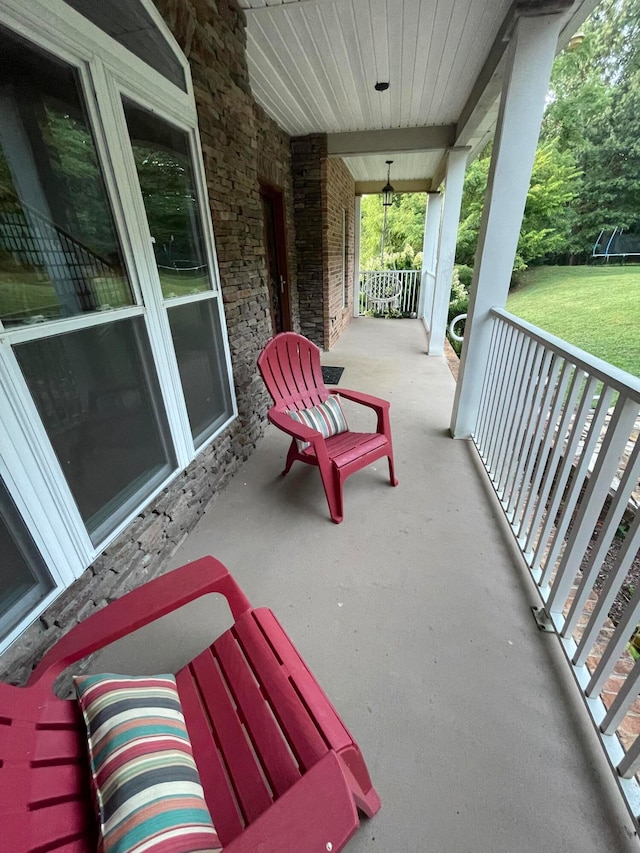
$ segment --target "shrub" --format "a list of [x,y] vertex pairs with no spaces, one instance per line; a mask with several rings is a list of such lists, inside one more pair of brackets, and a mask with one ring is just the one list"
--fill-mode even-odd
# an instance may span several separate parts
[[449,305],[447,324],[449,324],[453,318],[460,314],[467,313],[469,301],[468,294],[462,297],[451,301]]
[[456,267],[454,267],[453,271],[450,295],[450,302],[466,297],[466,290],[460,281],[458,271]]
[[[469,301],[469,296],[464,290],[460,283],[459,288],[463,293],[454,298],[454,293],[452,287],[452,298],[449,305],[447,324],[447,337],[457,355],[460,356],[462,343],[453,339],[449,333],[449,325],[456,316],[467,313]],[[456,329],[457,334],[464,334],[464,323],[459,323]]]
[[473,275],[473,268],[464,264],[457,264],[455,268],[457,270],[459,281],[468,294],[471,284]]

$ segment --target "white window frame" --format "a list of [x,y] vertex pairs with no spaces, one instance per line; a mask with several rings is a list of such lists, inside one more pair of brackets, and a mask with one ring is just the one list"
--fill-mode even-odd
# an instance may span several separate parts
[[[51,575],[56,588],[9,634],[0,640],[0,654],[65,588],[69,586],[162,490],[238,416],[230,353],[214,239],[189,64],[151,0],[139,0],[183,66],[187,92],[183,91],[60,0],[4,0],[0,8],[0,24],[77,70],[134,299],[132,306],[9,329],[0,328],[0,473]],[[134,317],[144,318],[177,463],[175,470],[102,541],[93,546],[14,354],[11,345]],[[212,290],[191,296],[163,299],[145,211],[124,117],[122,98],[126,98],[188,134]],[[166,310],[201,300],[215,300],[218,311],[231,410],[228,418],[204,442],[194,446]]]

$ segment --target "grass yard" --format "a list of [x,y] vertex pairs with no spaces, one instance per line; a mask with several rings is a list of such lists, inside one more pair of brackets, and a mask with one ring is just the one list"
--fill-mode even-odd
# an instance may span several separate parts
[[623,266],[602,266],[546,267],[532,268],[525,273],[522,285],[509,294],[506,307],[508,311],[537,326],[636,376],[640,376],[640,265],[629,265]]

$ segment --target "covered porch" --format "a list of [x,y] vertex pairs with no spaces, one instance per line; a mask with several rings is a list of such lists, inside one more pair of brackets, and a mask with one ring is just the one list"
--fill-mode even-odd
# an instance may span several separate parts
[[[316,470],[296,464],[286,478],[279,477],[288,444],[271,426],[255,451],[171,559],[170,568],[211,552],[229,566],[255,605],[271,605],[359,742],[384,805],[377,816],[364,824],[347,849],[355,851],[534,851],[637,851],[635,832],[555,635],[539,631],[529,608],[540,601],[471,441],[451,441],[449,426],[455,383],[444,357],[426,357],[426,334],[419,320],[356,319],[323,363],[345,367],[340,384],[389,398],[399,487],[389,488],[385,465],[363,470],[346,482],[344,523],[332,525]],[[144,669],[151,648],[186,656],[188,643],[198,643],[210,619],[189,614],[188,625],[167,625],[168,643],[137,643],[135,655]],[[96,665],[99,670],[110,664],[103,658]]]

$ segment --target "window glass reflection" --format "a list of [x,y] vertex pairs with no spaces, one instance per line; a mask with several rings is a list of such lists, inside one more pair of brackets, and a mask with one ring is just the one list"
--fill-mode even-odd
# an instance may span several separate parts
[[217,305],[212,299],[171,308],[168,313],[171,330],[194,443],[196,447],[210,435],[230,416],[232,409]]
[[8,633],[32,607],[36,605],[53,587],[53,583],[40,554],[2,480],[0,478],[0,631],[4,634]]
[[199,213],[187,134],[175,128],[141,108],[125,102],[125,113],[154,250],[163,296],[171,298],[204,292],[211,288],[211,280],[208,272],[202,225]]
[[15,353],[63,472],[93,541],[97,544],[147,498],[176,466],[166,418],[143,318],[137,317],[16,345]]
[[0,316],[6,326],[36,322],[129,305],[133,300],[96,151],[75,70],[20,41],[0,28]]

